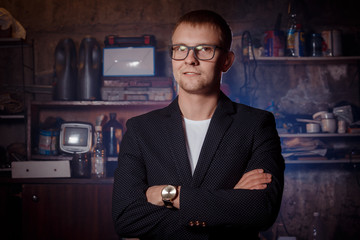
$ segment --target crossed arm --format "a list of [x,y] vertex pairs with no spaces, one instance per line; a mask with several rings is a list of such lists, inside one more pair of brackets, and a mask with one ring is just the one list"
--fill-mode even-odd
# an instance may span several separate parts
[[[268,186],[266,185],[271,182],[271,174],[263,172],[263,169],[255,169],[246,173],[245,173],[239,181],[234,187],[234,189],[240,189],[257,190],[264,189]],[[167,185],[156,185],[148,188],[146,192],[146,197],[148,202],[154,205],[160,206],[164,206],[161,196],[161,190]],[[179,193],[173,204],[175,208],[180,209],[180,201],[181,187],[180,185],[178,189]]]

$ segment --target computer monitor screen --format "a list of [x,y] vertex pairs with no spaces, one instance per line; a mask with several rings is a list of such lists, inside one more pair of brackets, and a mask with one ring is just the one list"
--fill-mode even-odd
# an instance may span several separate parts
[[88,123],[66,122],[61,125],[60,134],[60,150],[69,153],[82,153],[90,151],[92,142],[92,125]]

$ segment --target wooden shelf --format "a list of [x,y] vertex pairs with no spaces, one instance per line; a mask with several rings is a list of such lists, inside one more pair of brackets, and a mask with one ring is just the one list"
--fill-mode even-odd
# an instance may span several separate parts
[[360,159],[351,159],[353,160],[347,159],[337,159],[321,160],[317,160],[313,159],[315,160],[285,160],[285,163],[288,164],[325,164],[345,164],[360,163]]
[[168,101],[34,101],[30,104],[44,107],[49,106],[57,106],[61,107],[72,106],[90,106],[88,107],[95,106],[151,106],[162,105],[167,106],[170,102]]
[[309,138],[313,137],[320,138],[325,138],[344,137],[360,137],[360,133],[342,133],[344,134],[336,133],[298,133],[296,134],[279,134],[279,137],[282,138],[293,138],[297,137],[304,138]]
[[17,115],[0,115],[0,119],[25,119],[25,115],[19,114],[15,114]]
[[25,40],[24,39],[16,38],[0,38],[0,48],[11,48],[16,47],[14,48],[21,47],[31,47],[32,45]]
[[255,59],[258,63],[271,64],[276,64],[280,63],[285,64],[332,64],[347,63],[352,62],[356,63],[356,62],[360,61],[360,56],[340,56],[338,57],[259,57]]

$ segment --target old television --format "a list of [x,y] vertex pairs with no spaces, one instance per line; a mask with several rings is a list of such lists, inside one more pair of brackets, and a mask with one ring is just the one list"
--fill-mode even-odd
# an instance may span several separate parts
[[92,124],[88,123],[80,122],[66,122],[61,124],[60,130],[59,143],[60,150],[67,153],[85,153],[90,151],[92,144],[93,129]]

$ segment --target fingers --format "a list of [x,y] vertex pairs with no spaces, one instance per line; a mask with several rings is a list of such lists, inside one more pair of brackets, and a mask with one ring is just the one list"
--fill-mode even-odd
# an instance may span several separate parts
[[255,169],[244,174],[243,176],[235,186],[234,189],[264,189],[268,186],[266,185],[271,182],[271,174],[267,173],[264,173],[263,169]]

